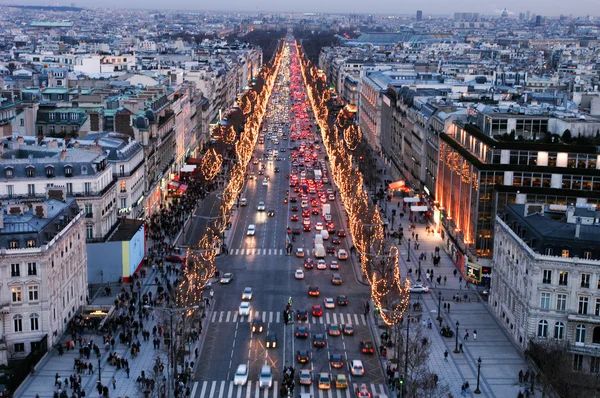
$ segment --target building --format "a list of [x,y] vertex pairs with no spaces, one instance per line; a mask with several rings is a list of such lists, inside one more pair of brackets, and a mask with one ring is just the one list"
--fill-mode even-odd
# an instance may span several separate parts
[[6,287],[0,291],[0,315],[2,319],[0,326],[0,364],[6,364],[8,360],[23,358],[34,351],[43,353],[51,349],[66,330],[67,323],[87,301],[87,267],[85,214],[73,199],[64,199],[61,190],[47,193],[58,198],[36,198],[29,201],[4,201],[0,215],[0,266]]
[[567,342],[574,370],[597,374],[599,370],[600,356],[597,348],[600,343],[600,326],[598,322],[600,311],[600,214],[597,206],[585,205],[581,206],[545,205],[541,203],[510,204],[497,216],[495,225],[494,268],[489,302],[494,313],[506,331],[523,350],[529,349],[531,343],[550,341]]
[[423,14],[422,10],[417,10],[416,15],[416,20],[418,21],[422,21],[423,15]]

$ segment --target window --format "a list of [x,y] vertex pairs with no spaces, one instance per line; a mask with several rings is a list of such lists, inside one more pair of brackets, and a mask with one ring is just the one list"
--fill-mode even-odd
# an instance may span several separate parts
[[49,120],[55,120],[56,116],[55,113],[49,113]]
[[14,303],[18,303],[22,302],[22,288],[19,286],[14,286],[16,287],[11,287],[11,291],[12,301]]
[[119,172],[120,176],[125,176],[125,167],[124,165],[120,165],[119,168]]
[[547,284],[551,284],[552,282],[552,270],[543,270],[543,276],[542,283]]
[[554,339],[561,340],[565,339],[564,338],[564,334],[565,326],[563,322],[557,322],[555,323],[554,332]]
[[537,337],[546,338],[548,334],[548,322],[545,320],[541,320],[538,324]]
[[126,198],[122,198],[121,201],[121,208],[127,208],[127,200]]
[[550,304],[551,294],[548,292],[541,292],[541,297],[540,308],[543,309],[550,309]]
[[559,274],[559,285],[566,286],[568,285],[568,272],[566,271],[561,271]]
[[12,249],[18,249],[19,247],[19,241],[15,240],[11,240],[9,243],[9,248]]
[[35,184],[28,184],[28,195],[31,196],[35,196]]
[[30,317],[30,329],[31,331],[35,331],[39,330],[39,315],[37,314],[31,314]]
[[14,264],[11,264],[11,276],[14,277],[19,277],[20,275],[20,264],[16,263],[12,263]]
[[573,357],[573,370],[577,371],[581,371],[583,367],[583,355],[578,354],[574,354]]
[[27,239],[27,248],[35,248],[36,246],[36,244],[35,239]]
[[46,174],[47,178],[51,178],[54,177],[54,168],[52,167],[47,167],[46,170]]
[[30,178],[34,178],[35,176],[35,167],[33,166],[28,166],[26,170],[27,177]]
[[8,166],[5,170],[5,174],[7,178],[12,178],[14,175],[13,169],[9,167]]
[[15,343],[14,345],[14,349],[15,353],[21,353],[25,352],[25,344],[23,343]]
[[14,185],[6,185],[7,189],[7,194],[8,198],[12,198],[14,195]]
[[581,296],[579,298],[578,313],[583,315],[587,315],[588,311],[589,299],[589,297]]
[[93,226],[91,225],[86,225],[86,239],[93,239]]
[[92,217],[91,216],[93,215],[92,204],[85,204],[85,212],[86,216]]
[[18,314],[13,317],[13,326],[14,332],[21,332],[23,331],[23,327],[22,322],[23,318],[22,315]]
[[73,173],[73,167],[69,165],[70,166],[65,166],[65,176],[68,177],[72,177]]
[[553,248],[546,248],[545,253],[545,255],[550,256],[554,255],[553,254]]
[[85,182],[84,185],[84,193],[86,194],[90,194],[91,192],[91,183],[89,182]]
[[66,183],[66,194],[69,195],[73,195],[73,184],[71,183]]
[[25,120],[22,118],[20,118],[20,125],[21,127],[25,126]]
[[557,311],[566,311],[567,305],[567,295],[565,294],[557,294]]
[[590,286],[590,279],[591,275],[589,274],[581,274],[581,287],[584,288],[589,288]]
[[49,128],[49,133],[51,134],[55,134],[56,130],[56,129],[55,125],[50,125]]
[[560,255],[564,258],[569,258],[569,250],[567,249],[563,249],[561,253],[563,253]]
[[596,373],[596,374],[600,373],[600,357],[591,357],[590,360],[590,373]]
[[126,190],[127,192],[126,181],[122,180],[124,181],[120,181],[120,192],[126,192]]
[[596,326],[593,330],[593,334],[592,343],[595,344],[600,344],[600,326]]
[[587,260],[588,260],[592,259],[592,252],[590,251],[584,251],[583,258]]
[[575,338],[577,343],[585,343],[586,333],[586,326],[582,324],[578,324],[576,328],[576,333]]
[[39,286],[37,285],[32,285],[28,286],[28,293],[29,301],[38,301],[39,299]]

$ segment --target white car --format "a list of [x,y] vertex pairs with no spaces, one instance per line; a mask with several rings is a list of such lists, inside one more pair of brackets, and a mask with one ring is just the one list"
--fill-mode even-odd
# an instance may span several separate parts
[[220,278],[220,283],[223,284],[228,284],[232,281],[233,277],[233,274],[231,273],[225,273],[221,279]]
[[360,376],[364,375],[364,368],[361,360],[352,360],[350,370],[352,375],[356,376]]
[[324,301],[324,307],[328,309],[334,309],[335,307],[335,302],[333,298],[325,298]]
[[296,257],[301,257],[301,258],[305,257],[305,253],[303,249],[304,248],[297,248],[296,251]]
[[324,230],[323,229],[323,224],[321,222],[317,222],[315,225],[315,229],[318,231]]
[[268,181],[267,179],[263,179],[262,183],[262,187],[263,186],[267,187],[268,185]]
[[256,228],[254,224],[250,224],[248,227],[247,232],[247,236],[254,236],[256,231]]
[[246,287],[243,292],[242,295],[242,300],[251,300],[253,296],[253,292],[251,287]]
[[429,287],[425,286],[421,284],[416,284],[408,289],[412,293],[425,293],[429,292]]
[[262,388],[271,388],[273,383],[273,375],[272,371],[271,366],[267,365],[263,365],[261,369],[259,376],[259,387]]
[[304,271],[301,269],[297,269],[294,275],[295,279],[304,279]]
[[346,251],[343,249],[339,249],[337,254],[337,258],[340,260],[344,260],[348,259],[348,255]]
[[321,259],[317,261],[316,269],[323,270],[327,269],[327,265],[325,261],[322,259]]
[[336,260],[332,260],[330,264],[330,269],[334,270],[338,270],[340,268],[339,265],[339,264]]
[[258,204],[257,209],[259,211],[265,211],[265,203],[262,201],[261,200]]
[[246,301],[244,301],[240,304],[239,309],[239,316],[249,316],[250,314],[250,303]]
[[234,378],[234,385],[240,385],[244,386],[247,382],[248,378],[248,368],[246,364],[239,364],[237,368]]
[[300,369],[299,382],[301,384],[308,385],[312,384],[312,375],[310,370],[306,369],[302,369],[301,371]]

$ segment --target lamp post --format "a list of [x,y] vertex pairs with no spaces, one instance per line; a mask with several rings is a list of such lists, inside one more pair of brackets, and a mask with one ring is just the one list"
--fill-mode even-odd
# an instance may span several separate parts
[[459,321],[457,321],[456,324],[456,343],[454,353],[458,354],[459,353],[458,344],[458,335],[459,325]]
[[410,246],[411,240],[409,237],[407,241],[408,242],[407,251],[407,260],[405,261],[409,262],[411,261],[410,258]]
[[480,385],[480,370],[482,361],[480,357],[479,356],[477,363],[478,361],[478,369],[477,380],[477,384],[476,388],[474,392],[476,394],[481,394]]
[[438,291],[438,320],[441,316],[441,302],[442,292],[440,291]]

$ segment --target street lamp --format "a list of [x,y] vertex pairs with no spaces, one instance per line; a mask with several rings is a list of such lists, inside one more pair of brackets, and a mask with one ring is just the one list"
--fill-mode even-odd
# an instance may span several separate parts
[[474,392],[476,394],[481,394],[480,387],[480,370],[482,361],[480,357],[479,356],[477,363],[478,361],[478,369],[477,380],[477,384],[476,388]]
[[411,240],[409,237],[407,241],[408,242],[407,259],[406,261],[408,262],[412,261],[410,259],[410,244]]
[[459,325],[459,321],[457,321],[456,324],[456,343],[454,353],[458,354],[459,353],[458,344],[458,335]]
[[438,291],[438,319],[440,319],[441,315],[441,302],[442,292],[440,291]]

